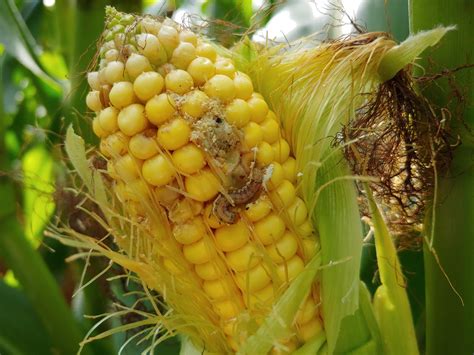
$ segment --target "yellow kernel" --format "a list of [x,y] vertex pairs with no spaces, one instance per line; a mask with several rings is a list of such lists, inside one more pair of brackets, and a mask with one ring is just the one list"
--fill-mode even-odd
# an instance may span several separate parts
[[250,232],[246,224],[242,221],[238,221],[237,223],[231,225],[227,225],[220,228],[215,231],[216,244],[219,249],[225,252],[228,252],[236,250],[240,248],[246,244],[250,237]]
[[302,239],[303,257],[304,255],[305,260],[307,260],[313,257],[318,249],[319,249],[319,244],[315,237],[311,238],[306,238]]
[[183,146],[188,143],[190,138],[191,130],[188,124],[184,119],[180,118],[176,118],[171,121],[166,123],[159,127],[157,135],[157,140],[161,147],[168,150],[174,150],[179,148]]
[[274,298],[274,288],[272,283],[269,283],[267,286],[256,292],[250,294],[248,298],[244,299],[248,304],[250,308],[257,308],[266,307],[270,306],[273,302]]
[[108,133],[109,134],[106,130],[102,128],[99,121],[99,117],[98,116],[94,118],[92,124],[92,128],[94,133],[97,137],[102,138],[107,137]]
[[[136,36],[137,47],[141,54],[147,57],[150,62],[156,65],[164,64],[167,60],[167,52],[164,47],[164,43],[163,45],[160,38],[160,41],[157,36],[147,33],[143,33]],[[161,26],[160,33],[163,28],[165,26]]]
[[107,65],[105,69],[105,75],[106,81],[110,84],[124,80],[125,66],[121,61],[112,61],[107,64]]
[[249,105],[251,112],[251,117],[252,121],[259,123],[263,121],[266,117],[269,109],[267,104],[263,99],[255,97],[252,97],[247,101]]
[[130,57],[127,60],[125,67],[128,74],[131,79],[134,80],[141,74],[152,70],[152,67],[147,57],[136,53],[132,53]]
[[199,118],[205,113],[206,109],[206,105],[209,99],[207,95],[203,92],[199,90],[195,90],[186,95],[184,102],[181,107],[182,111],[193,118]]
[[254,230],[256,235],[260,242],[264,245],[269,245],[277,242],[283,235],[285,231],[285,224],[282,218],[274,213],[272,213],[267,216],[261,220],[254,224]]
[[270,144],[276,142],[280,137],[280,129],[279,125],[277,121],[271,118],[266,118],[261,124],[262,132],[263,130],[264,140]]
[[146,17],[141,20],[140,25],[143,32],[152,34],[157,35],[161,27],[161,23],[152,18],[148,17]]
[[226,299],[230,297],[234,297],[234,293],[235,289],[233,285],[232,279],[228,277],[223,277],[225,278],[220,279],[205,281],[203,283],[203,289],[206,294],[211,298],[217,300],[222,299]]
[[285,208],[292,204],[296,196],[296,192],[295,188],[293,184],[287,180],[284,180],[275,190],[271,191],[269,195],[272,202],[278,209]]
[[253,85],[251,79],[245,74],[241,72],[236,72],[234,79],[234,83],[236,92],[236,97],[245,100],[251,99],[250,98],[253,92]]
[[121,82],[118,82],[113,85],[111,90],[109,94],[109,99],[113,106],[119,109],[130,105],[137,101],[134,92],[132,83],[125,81]]
[[215,64],[216,74],[220,74],[225,75],[233,79],[234,77],[235,72],[235,68],[231,60],[226,58],[218,58]]
[[130,200],[140,202],[144,201],[149,195],[149,190],[147,185],[144,181],[140,179],[135,179],[137,180],[130,181],[126,183],[125,188],[125,189]]
[[272,146],[268,143],[264,141],[258,145],[257,154],[257,162],[264,166],[269,164],[273,162],[274,156],[274,152]]
[[107,107],[101,111],[98,117],[99,124],[103,130],[110,134],[116,132],[118,129],[118,111],[116,108],[112,107]]
[[203,238],[198,241],[192,244],[186,245],[183,248],[184,257],[192,264],[202,264],[207,262],[212,259],[212,255],[210,250],[210,246],[207,243],[206,238]]
[[103,154],[108,158],[113,157],[117,157],[127,152],[127,148],[129,140],[129,137],[123,134],[123,133],[119,131],[110,135],[106,138],[101,141],[100,149]]
[[165,78],[165,84],[167,89],[181,95],[186,93],[190,91],[193,86],[193,79],[189,73],[181,69],[177,69],[170,72]]
[[197,217],[191,220],[178,224],[174,225],[173,230],[173,235],[176,240],[180,243],[186,245],[191,244],[197,241],[202,238],[206,233],[206,227],[203,222],[201,218]]
[[175,175],[175,171],[172,164],[161,154],[159,154],[149,159],[144,162],[142,169],[143,178],[150,184],[156,186],[162,186],[167,184],[172,181]]
[[213,306],[214,310],[220,317],[224,319],[228,319],[232,318],[236,316],[240,313],[241,308],[235,301],[227,300],[223,300],[225,301],[216,302]]
[[209,80],[208,80],[204,86],[204,92],[210,97],[216,98],[221,100],[227,102],[233,99],[235,95],[235,89],[233,81],[228,77],[224,75],[218,74],[213,77]]
[[208,80],[213,77],[216,71],[214,64],[210,59],[203,57],[197,57],[188,66],[187,70],[194,80],[196,85],[202,85]]
[[312,234],[313,232],[313,228],[311,223],[309,219],[308,220],[299,226],[295,227],[295,230],[299,237],[306,237]]
[[255,267],[247,271],[241,272],[236,274],[236,282],[240,289],[246,292],[253,292],[261,290],[271,282],[271,279],[268,273],[262,264],[260,264]]
[[244,137],[244,141],[245,149],[249,150],[250,149],[257,146],[262,140],[263,138],[263,133],[261,127],[257,123],[253,122],[249,122],[243,129]]
[[283,182],[284,178],[284,172],[282,167],[279,163],[275,162],[274,162],[270,165],[272,172],[270,179],[266,183],[269,189],[272,190],[276,188]]
[[244,127],[250,121],[250,117],[251,113],[247,102],[241,99],[234,99],[226,108],[225,117],[227,122],[234,125],[238,128]]
[[302,199],[298,197],[297,197],[293,203],[288,207],[287,212],[289,218],[291,222],[294,226],[298,226],[304,223],[305,222],[308,215],[308,211],[306,205]]
[[179,33],[179,38],[182,42],[186,42],[190,43],[194,46],[198,45],[197,44],[197,38],[196,34],[189,30],[184,30]]
[[238,249],[231,252],[226,253],[227,264],[232,270],[237,271],[243,271],[248,270],[260,263],[260,258],[256,256],[256,250],[254,245],[250,241],[242,247]]
[[298,247],[297,237],[291,232],[287,230],[284,234],[283,237],[274,244],[269,245],[266,249],[268,254],[274,262],[279,263],[289,259],[295,255],[297,251]]
[[291,281],[303,271],[304,267],[304,263],[302,259],[297,255],[295,255],[289,260],[277,266],[277,275],[283,280],[287,282]]
[[87,80],[90,87],[93,90],[99,91],[101,86],[100,80],[99,79],[99,75],[97,71],[93,71],[95,72],[91,72],[87,73]]
[[172,159],[173,163],[177,169],[179,171],[186,174],[191,174],[195,173],[204,167],[206,163],[204,155],[200,148],[195,145],[190,143],[174,151],[172,155]]
[[179,192],[176,191],[176,190],[169,188],[168,185],[164,186],[156,187],[154,191],[155,193],[156,200],[160,203],[168,206],[174,203],[180,196]]
[[210,227],[215,229],[221,227],[225,225],[225,223],[220,220],[213,212],[213,206],[214,205],[210,204],[206,206],[204,213],[204,218],[206,222]]
[[161,43],[166,51],[166,53],[170,56],[173,50],[178,46],[179,42],[179,37],[178,33],[176,29],[170,26],[164,25],[162,25],[158,34],[158,37]]
[[284,171],[285,179],[289,180],[290,182],[294,183],[296,182],[297,168],[296,160],[292,157],[289,157],[282,165]]
[[204,202],[209,200],[213,198],[219,193],[220,183],[218,179],[211,170],[205,168],[194,175],[188,176],[185,179],[185,184],[186,190],[190,195],[190,196],[198,201]]
[[272,209],[272,205],[267,196],[263,194],[259,199],[252,203],[247,205],[244,212],[245,215],[250,221],[255,222],[265,217]]
[[289,157],[290,151],[290,147],[288,143],[285,139],[281,138],[280,140],[275,143],[271,144],[274,152],[274,159],[279,162],[282,163],[286,161]]
[[198,276],[202,279],[208,281],[219,279],[225,275],[226,271],[226,267],[223,262],[219,259],[215,259],[203,264],[199,264],[195,266],[195,270]]
[[150,99],[156,95],[160,94],[164,86],[164,79],[160,74],[156,72],[151,71],[149,72],[145,72],[139,75],[135,80],[133,84],[135,95],[142,101],[146,101]]
[[310,295],[304,303],[299,309],[296,315],[295,320],[298,324],[302,325],[310,321],[316,314],[317,316],[317,306],[315,302],[314,301],[313,297]]
[[310,339],[323,331],[323,327],[320,319],[319,320],[319,317],[315,318],[311,321],[298,328],[298,337],[304,342],[306,342],[310,340]]
[[122,109],[118,115],[118,126],[123,133],[129,136],[132,136],[144,130],[148,127],[148,121],[145,115],[145,110],[142,104],[132,104]]
[[123,179],[125,182],[129,182],[139,178],[141,165],[141,161],[134,159],[130,154],[126,154],[118,159],[115,163],[115,170],[119,177]]
[[236,352],[239,350],[239,345],[233,337],[229,336],[227,336],[227,342],[233,351]]
[[98,71],[98,76],[100,83],[101,86],[105,84],[108,84],[107,81],[105,74],[105,67],[100,66],[103,68]]
[[176,49],[175,47],[169,63],[173,64],[177,68],[186,70],[191,62],[196,58],[196,51],[194,46],[190,43],[185,42],[181,42]]
[[99,112],[102,108],[102,104],[100,100],[100,92],[95,90],[89,92],[86,97],[86,103],[89,109],[95,112]]
[[129,147],[131,154],[137,158],[145,160],[150,158],[157,154],[159,150],[157,143],[155,139],[156,129],[149,129],[141,133],[135,135],[131,138],[129,143]]
[[158,126],[163,123],[172,118],[176,110],[176,105],[174,99],[170,96],[164,93],[155,96],[149,100],[146,104],[145,108],[147,117],[154,125]]
[[214,62],[216,59],[216,52],[213,46],[207,43],[203,42],[199,44],[198,45],[196,49],[196,53],[198,56],[205,57],[209,59]]
[[264,100],[264,99],[263,95],[257,92],[253,92],[255,93],[252,93],[251,98],[257,98],[263,100]]
[[226,322],[222,325],[224,333],[227,335],[233,335],[236,329],[236,320],[234,319],[232,319]]

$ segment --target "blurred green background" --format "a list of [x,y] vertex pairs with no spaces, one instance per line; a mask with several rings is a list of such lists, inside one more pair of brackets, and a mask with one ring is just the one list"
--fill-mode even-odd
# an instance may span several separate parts
[[[121,11],[173,16],[175,20],[184,22],[205,19],[223,19],[238,25],[234,30],[239,36],[247,32],[257,41],[269,38],[278,41],[294,40],[314,32],[321,32],[320,39],[333,38],[355,31],[347,18],[334,9],[341,6],[366,29],[390,31],[400,42],[408,36],[408,1],[397,0],[299,1],[203,0],[199,1],[97,0],[0,0],[0,125],[0,354],[75,354],[79,343],[97,320],[83,315],[100,315],[115,309],[114,302],[132,306],[136,300],[132,287],[116,280],[108,283],[105,278],[117,274],[113,268],[101,278],[84,289],[76,290],[82,277],[88,281],[107,266],[105,261],[90,259],[86,274],[82,275],[85,261],[76,259],[65,262],[75,251],[44,235],[48,225],[68,221],[74,203],[66,189],[70,181],[65,168],[67,162],[61,148],[65,129],[72,123],[88,143],[95,143],[86,115],[85,96],[87,92],[85,73],[96,50],[96,41],[103,29],[104,7],[111,4]],[[421,251],[401,252],[420,343],[423,349],[425,306],[423,260]],[[82,352],[88,354],[137,354],[147,348],[151,340],[138,343],[134,332],[122,332],[86,345]],[[373,291],[378,284],[374,247],[370,242],[364,249],[361,277]],[[171,338],[154,349],[157,354],[179,354],[179,339]],[[96,330],[95,334],[135,320],[117,317],[107,320]],[[210,30],[208,34],[230,46],[238,37]],[[120,349],[127,340],[131,340],[126,347]]]

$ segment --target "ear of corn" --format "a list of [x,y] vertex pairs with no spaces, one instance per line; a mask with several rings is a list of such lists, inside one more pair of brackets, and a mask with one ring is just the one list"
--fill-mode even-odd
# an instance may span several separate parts
[[[254,81],[236,68],[230,54],[171,21],[126,15],[109,8],[107,25],[96,71],[87,75],[91,90],[86,99],[89,108],[96,113],[92,126],[101,141],[100,152],[107,161],[108,186],[104,185],[99,172],[89,173],[81,140],[69,130],[67,148],[70,157],[92,196],[101,207],[120,251],[114,251],[105,244],[77,234],[75,238],[138,275],[145,287],[158,291],[166,301],[168,312],[163,315],[156,306],[152,322],[187,335],[195,345],[217,353],[236,351],[243,353],[290,352],[306,343],[316,345],[328,334],[329,352],[333,351],[342,319],[358,308],[358,263],[362,240],[355,190],[347,167],[339,164],[343,157],[324,138],[337,132],[339,123],[358,105],[351,100],[359,93],[377,84],[377,67],[385,52],[395,44],[384,38],[367,40],[364,46],[334,44],[307,51],[295,50],[281,54],[275,50],[252,57],[254,68],[246,67]],[[319,261],[319,242],[313,227],[315,222],[325,246],[322,262],[333,265],[324,269],[321,283],[324,294],[321,303],[319,278],[313,282]],[[254,90],[255,83],[269,101]],[[307,86],[317,88],[314,92],[307,92]]]

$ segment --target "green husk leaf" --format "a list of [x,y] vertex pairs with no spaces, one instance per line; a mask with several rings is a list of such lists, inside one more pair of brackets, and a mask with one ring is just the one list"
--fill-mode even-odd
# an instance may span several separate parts
[[65,142],[65,149],[69,157],[72,164],[84,183],[87,187],[90,192],[94,191],[93,186],[93,177],[89,163],[86,157],[85,143],[83,139],[78,135],[74,131],[73,127],[69,126],[67,130]]
[[321,257],[318,252],[306,266],[302,273],[298,275],[278,301],[274,306],[271,312],[266,318],[255,334],[249,337],[239,350],[237,354],[250,354],[254,355],[267,354],[271,349],[273,345],[282,339],[286,338],[293,332],[292,325],[295,315],[308,293],[310,289],[321,263]]
[[301,347],[292,353],[294,355],[311,355],[316,354],[319,350],[325,343],[326,340],[325,333],[320,333],[319,335],[313,338],[307,342]]

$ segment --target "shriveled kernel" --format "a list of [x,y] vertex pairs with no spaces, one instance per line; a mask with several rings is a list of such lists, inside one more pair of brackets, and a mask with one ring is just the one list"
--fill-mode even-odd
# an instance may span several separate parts
[[101,141],[100,148],[101,152],[108,158],[113,157],[117,157],[126,153],[129,140],[129,137],[125,135],[120,131],[110,135]]
[[198,241],[194,243],[189,245],[185,245],[183,248],[183,252],[185,257],[190,263],[195,264],[200,264],[208,262],[212,256],[210,251],[210,247],[206,243],[206,238],[203,238]]
[[208,80],[204,86],[204,92],[210,97],[216,98],[221,100],[227,102],[233,99],[235,95],[235,89],[233,81],[228,77],[224,75],[218,74]]
[[199,264],[195,266],[195,270],[199,277],[204,280],[209,281],[218,279],[222,278],[225,274],[226,267],[223,262],[219,259],[213,259],[208,262],[203,264]]
[[149,100],[146,104],[145,109],[147,117],[154,125],[158,126],[172,118],[176,110],[176,104],[173,98],[169,95],[162,93],[161,95],[155,96]]
[[303,271],[304,267],[304,263],[302,259],[298,255],[294,255],[291,259],[278,265],[276,271],[278,276],[283,280],[287,282],[291,281]]
[[156,186],[161,186],[165,185],[169,183],[173,180],[175,173],[174,166],[161,154],[159,154],[154,157],[149,159],[144,162],[142,169],[143,178],[150,184]]
[[236,72],[235,76],[234,77],[234,82],[236,93],[236,97],[245,100],[251,99],[250,98],[253,92],[253,85],[251,79],[245,74],[241,72]]
[[180,118],[176,118],[171,121],[160,126],[157,133],[157,140],[161,147],[168,150],[175,150],[183,146],[188,143],[190,138],[191,130],[188,124],[184,119]]
[[231,60],[226,58],[218,58],[216,61],[215,66],[216,70],[216,74],[220,74],[225,75],[233,79],[235,74],[235,68]]
[[248,124],[243,127],[244,139],[244,146],[247,150],[257,146],[262,140],[263,138],[263,133],[261,127],[257,123],[253,122],[249,122]]
[[206,222],[210,227],[215,229],[221,227],[225,225],[224,221],[223,223],[214,213],[213,210],[213,206],[214,205],[211,204],[207,205],[204,211],[204,218]]
[[132,104],[122,109],[118,115],[118,125],[121,131],[128,136],[132,136],[144,130],[148,127],[148,121],[145,116],[145,110],[142,104]]
[[203,283],[203,289],[206,294],[211,298],[215,300],[219,300],[226,299],[233,296],[235,288],[233,285],[232,279],[228,277],[223,277],[225,278],[220,279],[205,281]]
[[185,42],[181,42],[176,49],[175,47],[169,63],[173,64],[177,68],[186,70],[191,62],[196,58],[196,51],[194,46],[190,43]]
[[120,61],[112,61],[107,64],[105,71],[105,75],[106,79],[109,84],[112,84],[116,82],[123,81],[124,79],[125,68],[124,64]]
[[271,279],[267,271],[261,263],[255,267],[247,271],[241,272],[236,274],[236,281],[239,288],[245,292],[252,292],[258,291],[262,289],[270,283]]
[[267,104],[263,99],[255,97],[253,97],[246,101],[249,105],[251,112],[251,117],[252,121],[259,123],[263,121],[266,117],[269,109]]
[[230,252],[236,250],[240,248],[246,244],[250,237],[250,232],[247,226],[242,220],[234,224],[223,226],[215,231],[216,244],[219,249],[225,252]]
[[225,114],[227,122],[234,125],[238,128],[244,127],[250,120],[251,112],[250,114],[250,109],[246,101],[239,99],[235,99],[226,106],[226,110]]
[[113,133],[117,131],[118,129],[118,111],[116,108],[112,107],[107,107],[101,111],[98,117],[99,123],[102,129],[108,133]]
[[302,341],[306,342],[310,340],[310,339],[323,331],[323,327],[320,319],[318,318],[314,318],[313,320],[299,327],[298,332],[298,336]]
[[268,165],[273,162],[274,154],[274,152],[272,146],[268,143],[264,141],[258,145],[257,150],[257,162],[264,166]]
[[[147,33],[143,33],[136,36],[137,47],[141,54],[147,57],[150,62],[156,65],[164,64],[167,60],[167,53],[166,49],[158,39],[158,37],[152,34]],[[163,25],[160,31],[163,29]]]
[[147,57],[141,54],[133,53],[127,60],[125,67],[128,74],[132,80],[135,80],[138,76],[144,72],[152,71],[152,67]]
[[272,144],[272,146],[274,153],[274,159],[279,162],[281,163],[285,162],[288,158],[290,154],[290,147],[288,143],[285,139],[281,138],[277,142]]
[[149,71],[140,74],[135,80],[133,84],[134,91],[136,95],[140,100],[144,102],[161,93],[163,89],[164,85],[164,80],[162,76],[158,73],[153,71]]
[[205,112],[207,103],[209,100],[208,96],[203,92],[199,90],[195,90],[186,95],[184,102],[181,107],[182,112],[194,118],[200,118]]
[[284,172],[282,167],[279,163],[275,162],[274,161],[271,165],[271,167],[272,173],[270,178],[267,182],[266,185],[269,190],[272,190],[278,187],[284,180]]
[[155,129],[149,129],[141,133],[135,135],[130,139],[129,146],[130,151],[132,155],[138,158],[143,160],[148,159],[152,157],[157,154],[159,150],[157,143],[155,139],[156,131]]
[[290,182],[294,183],[296,182],[297,172],[297,166],[295,158],[291,157],[289,157],[282,165],[284,171],[285,179],[289,180]]
[[127,194],[127,195],[132,201],[141,202],[145,200],[149,195],[149,190],[147,185],[144,181],[140,179],[137,179],[126,183],[125,187]]
[[121,82],[118,82],[113,85],[111,90],[109,94],[109,99],[113,106],[119,109],[130,105],[137,101],[134,92],[132,83],[125,81]]
[[236,316],[240,313],[241,309],[237,303],[235,301],[231,300],[223,300],[225,301],[221,301],[214,303],[213,307],[215,312],[222,318],[224,319],[228,319],[232,318]]
[[298,247],[297,237],[291,232],[287,230],[284,234],[283,237],[274,244],[270,244],[266,249],[268,254],[274,262],[279,263],[284,262],[282,261],[288,260],[296,254]]
[[116,160],[115,165],[115,170],[118,176],[126,182],[129,182],[139,178],[141,165],[141,161],[133,158],[130,154],[126,154]]
[[169,188],[167,184],[166,186],[162,186],[156,187],[154,191],[155,193],[156,200],[160,203],[166,206],[168,206],[174,203],[180,196],[179,192],[176,191],[176,190]]
[[270,201],[266,195],[262,195],[258,200],[246,206],[244,213],[245,215],[250,221],[255,222],[261,219],[267,215],[272,209],[272,205]]
[[238,249],[231,252],[226,253],[227,264],[232,270],[237,271],[244,271],[252,268],[260,263],[261,259],[257,255],[257,251],[253,243],[249,242],[242,247]]
[[92,71],[94,72],[89,72],[87,75],[87,80],[89,85],[92,90],[96,90],[96,91],[100,90],[101,82],[100,84],[99,76],[97,71]]
[[186,42],[190,43],[194,46],[198,45],[197,44],[197,38],[196,34],[189,30],[182,30],[179,34],[179,38],[182,42]]
[[200,217],[196,217],[191,220],[184,222],[186,223],[175,224],[173,228],[173,235],[176,240],[180,243],[186,245],[191,244],[197,241],[202,238],[206,233],[206,227]]
[[191,174],[195,173],[204,167],[206,163],[204,155],[202,151],[195,145],[191,143],[184,146],[174,151],[172,155],[172,160],[178,171],[187,174]]
[[214,62],[216,59],[216,51],[213,46],[205,42],[201,42],[196,48],[196,53],[198,56],[205,57],[209,59]]
[[276,189],[270,192],[270,198],[272,202],[278,209],[285,208],[291,205],[294,200],[296,196],[296,192],[295,188],[293,184],[287,180],[284,180]]
[[306,205],[302,199],[298,197],[297,197],[293,203],[289,206],[287,210],[287,214],[289,218],[291,223],[295,226],[299,226],[305,222],[308,215],[308,211]]
[[109,133],[104,129],[102,127],[99,120],[99,118],[98,116],[94,118],[92,124],[93,131],[96,136],[100,138],[102,138],[106,137]]
[[189,176],[185,178],[185,185],[187,193],[189,193],[191,197],[199,201],[204,202],[209,200],[213,198],[219,193],[220,183],[216,176],[208,169],[204,168],[204,169],[197,173],[193,175]]
[[279,125],[277,121],[271,118],[267,118],[260,124],[263,132],[264,138],[265,141],[271,144],[272,143],[276,142],[280,137],[280,129]]
[[190,91],[194,84],[191,75],[187,72],[181,69],[177,69],[170,72],[165,78],[165,84],[167,89],[181,95],[186,93]]
[[192,77],[196,85],[201,85],[211,78],[215,75],[216,71],[214,64],[210,59],[203,57],[197,57],[188,66],[187,70]]
[[267,216],[261,220],[254,224],[254,230],[257,237],[263,245],[269,245],[274,243],[278,241],[283,235],[285,231],[285,224],[282,218],[274,213],[272,213]]
[[90,109],[95,112],[99,112],[102,108],[102,104],[100,98],[100,92],[95,90],[89,92],[86,97],[86,103],[89,109]]
[[162,25],[158,34],[158,37],[161,43],[165,49],[168,56],[171,56],[173,50],[178,46],[179,42],[179,38],[178,31],[174,28],[170,26],[164,25]]

